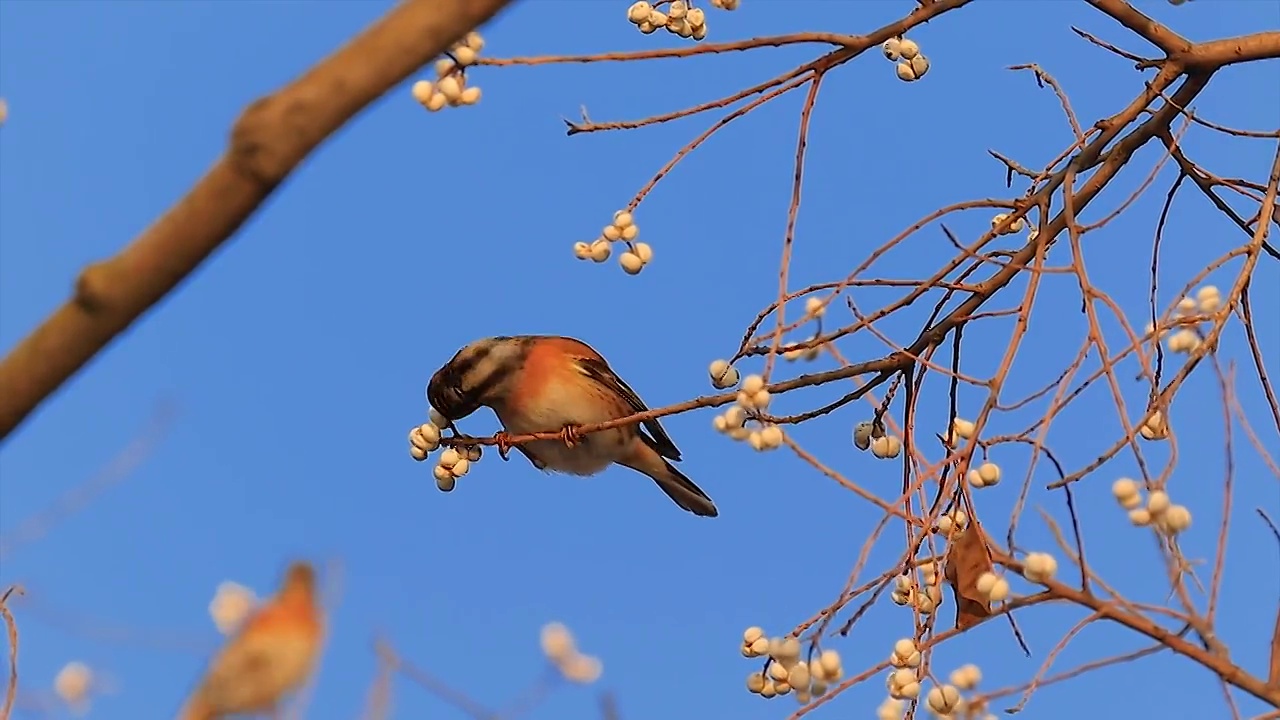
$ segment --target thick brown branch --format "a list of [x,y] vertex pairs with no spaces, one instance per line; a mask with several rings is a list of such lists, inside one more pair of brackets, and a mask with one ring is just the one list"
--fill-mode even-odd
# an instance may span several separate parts
[[353,40],[286,87],[249,105],[234,125],[228,149],[191,191],[115,257],[87,266],[77,281],[73,297],[19,344],[0,364],[0,441],[9,435],[35,408],[132,323],[179,284],[240,227],[283,180],[314,149],[352,117],[472,29],[492,17],[511,0],[409,0],[397,6]]
[[1086,0],[1093,6],[1143,38],[1170,56],[1176,55],[1191,49],[1192,45],[1188,40],[1157,21],[1147,16],[1123,0]]
[[1215,70],[1229,65],[1259,60],[1280,58],[1280,32],[1270,31],[1244,36],[1228,38],[1198,44],[1183,60],[1184,67],[1191,69],[1208,69]]

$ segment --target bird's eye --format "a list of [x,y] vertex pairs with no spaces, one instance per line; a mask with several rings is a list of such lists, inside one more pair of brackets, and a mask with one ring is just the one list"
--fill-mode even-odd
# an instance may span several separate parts
[[445,392],[444,402],[448,405],[448,410],[439,410],[447,413],[448,417],[453,420],[464,418],[477,410],[479,406],[473,399],[456,387],[449,387]]

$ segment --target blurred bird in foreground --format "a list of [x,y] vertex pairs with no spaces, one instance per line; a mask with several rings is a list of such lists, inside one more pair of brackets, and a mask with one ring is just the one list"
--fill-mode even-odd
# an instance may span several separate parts
[[679,461],[682,456],[657,419],[579,436],[575,428],[617,419],[649,410],[635,392],[613,372],[601,355],[580,340],[559,336],[500,336],[478,340],[465,347],[431,377],[426,393],[435,410],[452,422],[464,418],[483,406],[491,408],[504,428],[497,447],[504,458],[510,446],[505,439],[511,435],[560,430],[562,439],[533,441],[515,446],[537,469],[586,476],[597,474],[614,462],[647,475],[680,507],[699,516],[716,517],[719,511],[709,496],[667,461]]
[[323,617],[318,602],[315,571],[309,563],[299,562],[290,565],[278,592],[259,607],[213,659],[200,683],[179,715],[179,720],[212,720],[233,715],[273,712],[284,697],[302,686],[314,669],[322,644]]

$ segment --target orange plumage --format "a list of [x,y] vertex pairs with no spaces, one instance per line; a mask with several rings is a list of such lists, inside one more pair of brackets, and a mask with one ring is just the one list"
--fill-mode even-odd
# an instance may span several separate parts
[[314,568],[308,563],[294,563],[289,568],[278,592],[255,611],[214,658],[201,681],[179,716],[179,720],[213,720],[232,715],[273,711],[285,696],[301,687],[313,671],[322,645],[323,617],[318,601]]
[[583,476],[595,475],[615,462],[649,476],[680,507],[697,515],[713,517],[719,513],[709,496],[667,461],[680,461],[680,453],[657,419],[577,436],[576,427],[607,422],[649,410],[645,404],[594,349],[579,340],[560,336],[501,336],[479,340],[462,349],[431,378],[427,395],[434,408],[450,421],[464,418],[483,405],[492,409],[504,427],[504,436],[561,430],[563,440],[535,440],[515,447],[539,469]]

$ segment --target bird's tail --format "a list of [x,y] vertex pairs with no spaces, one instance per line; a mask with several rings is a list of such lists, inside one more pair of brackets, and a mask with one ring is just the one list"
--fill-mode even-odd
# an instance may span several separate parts
[[652,476],[661,490],[665,493],[680,507],[699,516],[710,517],[718,517],[718,511],[712,499],[690,479],[664,459],[663,463],[665,472]]
[[628,458],[618,461],[622,464],[646,475],[653,479],[662,491],[684,510],[703,517],[717,517],[718,511],[712,499],[692,481],[678,470],[647,442],[637,443],[638,451]]

